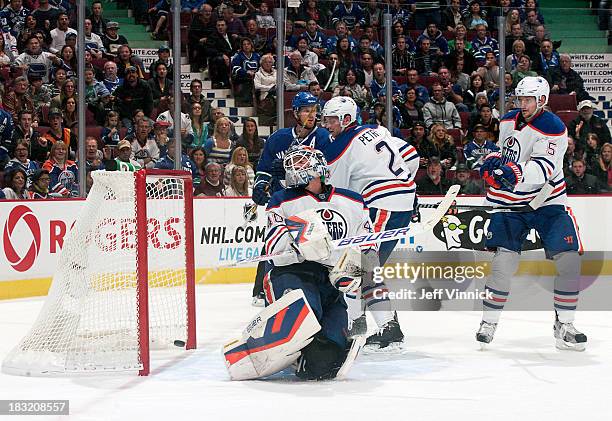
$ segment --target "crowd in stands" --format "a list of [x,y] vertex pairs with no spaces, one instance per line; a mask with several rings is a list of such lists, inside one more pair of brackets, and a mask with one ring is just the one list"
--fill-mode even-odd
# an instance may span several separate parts
[[[553,98],[548,102],[553,111],[563,111],[571,140],[563,163],[569,194],[596,193],[612,190],[612,147],[607,123],[592,113],[595,107],[580,75],[573,70],[570,55],[558,53],[562,40],[552,40],[545,25],[545,17],[535,0],[459,0],[437,1],[390,0],[389,4],[378,2],[303,0],[298,8],[287,8],[284,58],[276,58],[276,27],[271,12],[276,5],[271,0],[182,0],[182,19],[187,16],[187,54],[192,71],[207,73],[213,89],[231,88],[236,106],[254,106],[260,123],[275,125],[277,96],[284,95],[286,105],[296,92],[308,90],[319,99],[320,108],[331,96],[352,96],[360,107],[360,122],[386,124],[391,117],[395,134],[415,146],[421,158],[417,183],[420,194],[443,194],[451,183],[460,183],[464,194],[481,194],[484,187],[477,172],[485,154],[498,150],[500,108],[514,108],[512,89],[525,76],[541,75],[548,80],[554,98],[571,98],[570,106],[555,109]],[[192,79],[189,93],[181,97],[182,116],[174,116],[173,71],[168,47],[160,47],[156,59],[147,70],[120,31],[120,24],[104,18],[103,2],[92,2],[85,25],[85,74],[77,75],[76,12],[73,0],[5,0],[0,15],[0,82],[2,105],[0,112],[0,170],[5,173],[0,198],[72,197],[78,194],[78,167],[85,164],[88,171],[100,169],[129,171],[141,168],[173,168],[175,159],[173,145],[175,122],[178,118],[184,155],[180,159],[183,168],[192,172],[197,196],[249,196],[256,165],[264,145],[255,119],[243,117],[240,135],[222,108],[214,108],[203,92],[203,80]],[[147,25],[153,39],[166,39],[171,19],[170,1],[115,0],[132,9],[136,22]],[[77,162],[77,76],[85,79],[87,112],[86,163]],[[392,46],[384,46],[382,34],[383,12],[392,14]],[[393,116],[387,116],[384,108],[387,83],[392,84]],[[500,97],[500,65],[505,71],[506,96]],[[498,34],[505,32],[505,57],[500,57]],[[276,87],[276,73],[282,68],[285,86]],[[392,66],[393,81],[386,81],[386,66]],[[506,27],[497,27],[497,17],[506,16]],[[385,62],[385,48],[392,48],[391,63]],[[285,111],[286,126],[294,118],[290,109]]]

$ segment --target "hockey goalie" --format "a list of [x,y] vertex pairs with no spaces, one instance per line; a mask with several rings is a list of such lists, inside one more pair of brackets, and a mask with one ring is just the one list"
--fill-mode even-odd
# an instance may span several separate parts
[[[355,291],[361,284],[362,270],[366,269],[361,261],[377,261],[377,245],[362,245],[360,249],[333,250],[331,240],[371,232],[368,210],[360,194],[325,184],[328,177],[327,164],[322,152],[306,146],[290,148],[284,158],[286,189],[273,194],[267,206],[266,254],[270,256],[274,267],[264,281],[267,307],[248,323],[241,336],[224,346],[224,357],[230,376],[234,381],[267,377],[295,364],[295,375],[304,380],[322,380],[344,377],[366,339],[362,336],[347,339],[348,321],[344,293]],[[329,222],[336,218],[345,222],[346,229],[341,230]]]

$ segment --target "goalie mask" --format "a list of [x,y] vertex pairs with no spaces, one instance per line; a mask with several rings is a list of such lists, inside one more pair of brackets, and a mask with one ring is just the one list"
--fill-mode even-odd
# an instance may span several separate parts
[[289,149],[284,157],[283,164],[285,171],[285,180],[286,188],[306,187],[312,179],[320,177],[323,184],[329,176],[326,160],[322,152],[313,148],[306,146],[297,146]]

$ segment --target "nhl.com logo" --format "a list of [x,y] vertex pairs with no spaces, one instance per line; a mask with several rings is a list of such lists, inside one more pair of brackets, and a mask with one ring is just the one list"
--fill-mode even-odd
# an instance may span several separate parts
[[[41,247],[41,232],[39,223],[36,217],[30,208],[24,205],[18,205],[11,210],[4,226],[3,233],[3,247],[6,258],[15,271],[24,272],[30,269],[35,262]],[[27,230],[23,229],[23,224],[28,228],[32,238],[29,246],[26,252],[21,254],[16,250],[13,244],[13,240],[18,236],[21,238],[27,234]]]

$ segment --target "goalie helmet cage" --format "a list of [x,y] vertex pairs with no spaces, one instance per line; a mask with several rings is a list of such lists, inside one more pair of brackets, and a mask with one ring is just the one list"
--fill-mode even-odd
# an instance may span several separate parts
[[93,187],[76,222],[66,238],[46,301],[31,330],[3,361],[2,370],[8,374],[41,376],[138,370],[140,375],[148,375],[150,370],[150,348],[175,348],[174,341],[183,341],[187,350],[196,348],[195,307],[195,283],[192,178],[186,171],[140,170],[136,172],[92,172]]

